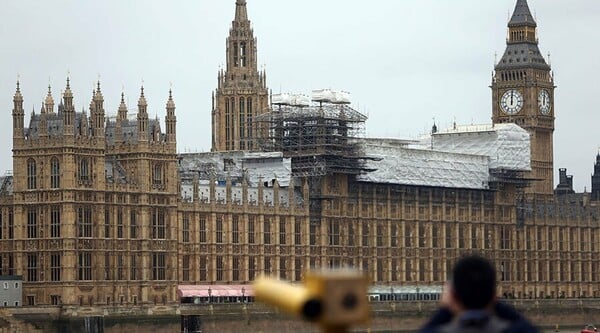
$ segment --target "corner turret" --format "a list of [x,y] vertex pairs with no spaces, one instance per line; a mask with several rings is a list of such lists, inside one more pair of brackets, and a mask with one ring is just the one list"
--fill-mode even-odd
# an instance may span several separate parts
[[137,127],[138,135],[138,141],[143,142],[148,142],[148,122],[149,124],[147,109],[147,102],[144,95],[144,88],[142,85],[140,97],[138,101]]
[[172,97],[172,91],[173,90],[169,89],[169,97],[166,105],[166,109],[167,113],[165,117],[166,131],[167,139],[166,139],[168,143],[176,143],[176,120],[175,109],[176,109],[174,101]]
[[20,139],[24,138],[24,120],[23,97],[20,88],[20,82],[21,81],[17,80],[16,85],[16,91],[13,98],[13,108],[12,112],[13,120],[13,140]]
[[64,108],[62,116],[63,116],[64,136],[70,136],[74,135],[74,130],[75,110],[73,104],[73,94],[70,87],[70,79],[71,78],[67,77],[66,87],[63,96],[63,108]]

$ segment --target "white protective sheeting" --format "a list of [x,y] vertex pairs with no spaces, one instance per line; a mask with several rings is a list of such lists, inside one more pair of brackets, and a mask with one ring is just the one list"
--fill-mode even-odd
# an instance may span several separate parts
[[283,105],[298,106],[302,107],[309,106],[311,103],[310,98],[307,96],[299,94],[294,94],[282,93],[280,94],[273,94],[271,100],[273,105]]
[[295,95],[291,95],[290,101],[290,105],[295,106],[305,107],[310,105],[311,101],[309,97],[304,95],[298,94],[293,94]]
[[488,189],[489,173],[489,156],[463,154],[412,148],[406,148],[406,141],[398,141],[398,145],[389,139],[366,139],[360,141],[365,154],[373,160],[367,160],[366,167],[377,170],[357,177],[359,181],[408,185],[441,187],[483,189]]
[[313,90],[312,95],[312,100],[319,102],[328,102],[336,104],[350,104],[350,95],[348,92],[340,91],[333,91],[329,89],[323,89],[321,90]]
[[279,94],[273,94],[271,98],[271,103],[277,105],[281,104],[282,105],[289,105],[291,100],[291,98],[290,94],[286,93],[283,93]]
[[527,171],[531,170],[530,161],[530,137],[528,132],[524,129],[515,124],[507,123],[505,124],[459,126],[450,129],[441,131],[433,135],[433,141],[430,135],[422,139],[419,145],[422,148],[439,151],[490,156],[490,169],[500,169],[520,171]]

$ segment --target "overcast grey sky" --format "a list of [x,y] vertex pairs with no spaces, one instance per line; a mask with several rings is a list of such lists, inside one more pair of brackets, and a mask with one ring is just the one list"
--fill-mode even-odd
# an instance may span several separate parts
[[[268,85],[275,92],[309,92],[313,89],[330,88],[350,91],[356,107],[368,114],[367,133],[371,137],[414,138],[427,131],[435,118],[439,126],[448,127],[455,118],[459,124],[491,123],[491,92],[489,88],[495,53],[500,57],[504,51],[508,13],[513,11],[516,0],[379,0],[369,1],[327,0],[248,0],[249,13],[258,42],[259,63],[266,65]],[[11,110],[16,78],[19,73],[28,114],[34,106],[38,112],[50,81],[56,103],[69,71],[77,109],[88,108],[94,83],[100,74],[107,113],[115,115],[123,86],[131,111],[136,111],[140,85],[143,79],[150,115],[163,118],[170,81],[177,106],[179,151],[206,151],[210,149],[211,92],[215,89],[218,67],[225,62],[225,40],[234,15],[235,0],[137,1],[26,0],[4,1],[0,5],[0,107],[4,112],[0,119],[0,170],[12,170],[12,149]],[[600,69],[600,0],[529,0],[530,7],[537,17],[542,54],[551,53],[551,61],[558,87],[556,91],[555,180],[560,166],[573,173],[576,190],[590,189],[590,177],[600,142],[600,108],[598,104]]]

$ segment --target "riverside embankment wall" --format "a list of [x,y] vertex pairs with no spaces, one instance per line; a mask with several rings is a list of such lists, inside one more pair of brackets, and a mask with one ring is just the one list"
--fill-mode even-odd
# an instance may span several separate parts
[[[181,329],[180,322],[182,315],[198,315],[201,321],[203,333],[276,332],[319,332],[314,326],[293,319],[263,304],[218,304],[204,305],[113,307],[26,307],[6,309],[14,320],[19,320],[35,326],[43,332],[56,333],[86,332],[85,328],[90,326],[90,318],[101,317],[101,322],[105,333],[143,333],[152,332],[179,333]],[[511,302],[538,326],[552,327],[556,325],[565,326],[580,326],[586,323],[600,322],[600,299],[571,300],[555,299],[521,300]],[[412,331],[419,327],[436,308],[437,302],[405,302],[399,303],[381,302],[372,304],[372,321],[363,328],[372,332]]]

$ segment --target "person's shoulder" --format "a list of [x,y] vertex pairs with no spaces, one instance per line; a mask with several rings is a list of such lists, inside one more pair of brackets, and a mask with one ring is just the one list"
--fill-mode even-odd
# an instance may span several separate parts
[[508,333],[538,333],[539,331],[536,327],[527,320],[524,318],[519,319],[521,320],[514,321],[512,322],[510,328],[505,332]]
[[510,326],[506,332],[509,333],[535,333],[539,332],[537,328],[531,323],[520,313],[512,306],[506,303],[498,302],[495,306],[494,310],[496,315],[500,318],[506,320],[510,322]]

